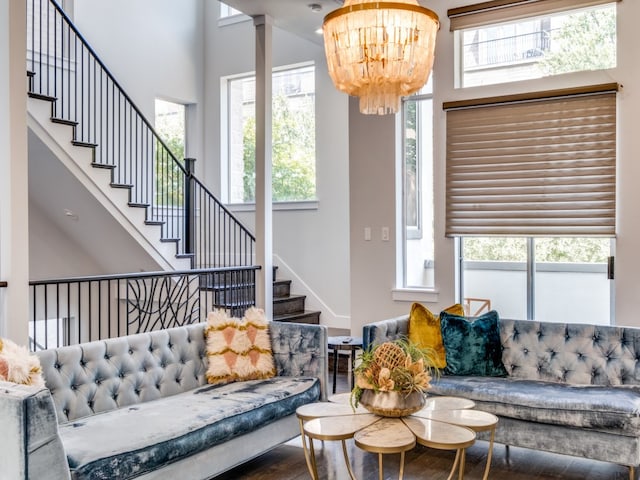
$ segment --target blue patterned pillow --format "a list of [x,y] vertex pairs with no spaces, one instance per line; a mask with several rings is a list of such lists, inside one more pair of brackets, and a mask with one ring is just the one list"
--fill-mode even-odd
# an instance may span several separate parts
[[446,353],[446,359],[447,365],[443,373],[450,375],[503,376],[508,375],[502,362],[502,350],[497,311],[493,310],[474,319],[450,314],[445,311],[441,313],[441,330]]

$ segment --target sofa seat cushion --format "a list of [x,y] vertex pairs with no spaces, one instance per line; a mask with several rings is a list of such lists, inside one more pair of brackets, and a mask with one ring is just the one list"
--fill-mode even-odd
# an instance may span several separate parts
[[485,410],[500,416],[540,423],[586,428],[632,436],[640,435],[640,387],[622,386],[609,387],[601,386],[580,386],[539,381],[492,377],[450,376],[442,376],[433,383],[429,393],[464,397],[475,401],[479,409]]
[[191,391],[164,398],[98,414],[60,425],[60,432],[74,479],[125,479],[132,478],[264,426],[276,420],[295,413],[297,406],[318,400],[320,396],[320,383],[316,378],[300,377],[276,377],[269,379],[238,382],[220,386],[203,386]]

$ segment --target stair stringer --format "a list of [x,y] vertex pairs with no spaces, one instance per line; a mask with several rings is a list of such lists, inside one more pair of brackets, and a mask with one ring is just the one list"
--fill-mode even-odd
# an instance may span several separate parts
[[278,277],[288,278],[294,281],[296,293],[306,296],[305,304],[305,308],[309,310],[318,310],[322,312],[321,320],[321,324],[331,328],[348,328],[351,321],[350,316],[340,315],[333,311],[307,283],[278,255],[273,253],[273,264],[278,266]]
[[86,189],[95,197],[112,216],[151,257],[163,270],[187,270],[191,268],[191,260],[187,258],[176,258],[176,244],[172,242],[161,242],[161,226],[145,224],[147,209],[129,206],[129,190],[111,187],[111,170],[91,167],[94,153],[91,148],[72,145],[73,126],[51,122],[51,102],[29,97],[28,101],[27,114],[27,125]]

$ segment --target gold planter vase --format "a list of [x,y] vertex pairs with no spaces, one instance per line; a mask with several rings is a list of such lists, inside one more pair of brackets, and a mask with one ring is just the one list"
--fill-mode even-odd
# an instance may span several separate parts
[[372,413],[382,416],[389,417],[400,417],[407,416],[423,408],[425,403],[425,394],[417,391],[406,393],[394,391],[384,392],[377,392],[366,388],[362,393],[359,402],[364,407]]

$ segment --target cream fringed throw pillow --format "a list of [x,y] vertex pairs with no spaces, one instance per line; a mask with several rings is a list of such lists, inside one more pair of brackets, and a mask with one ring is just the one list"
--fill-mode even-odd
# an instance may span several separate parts
[[208,314],[206,333],[208,364],[206,375],[209,384],[222,384],[237,381],[269,378],[275,376],[276,371],[271,348],[268,325],[263,310],[253,307],[246,311],[245,316],[241,319],[229,317],[224,310],[216,310]]
[[38,357],[32,354],[24,347],[16,344],[10,340],[0,338],[0,380],[21,384],[36,386],[41,388],[45,386],[40,363]]

